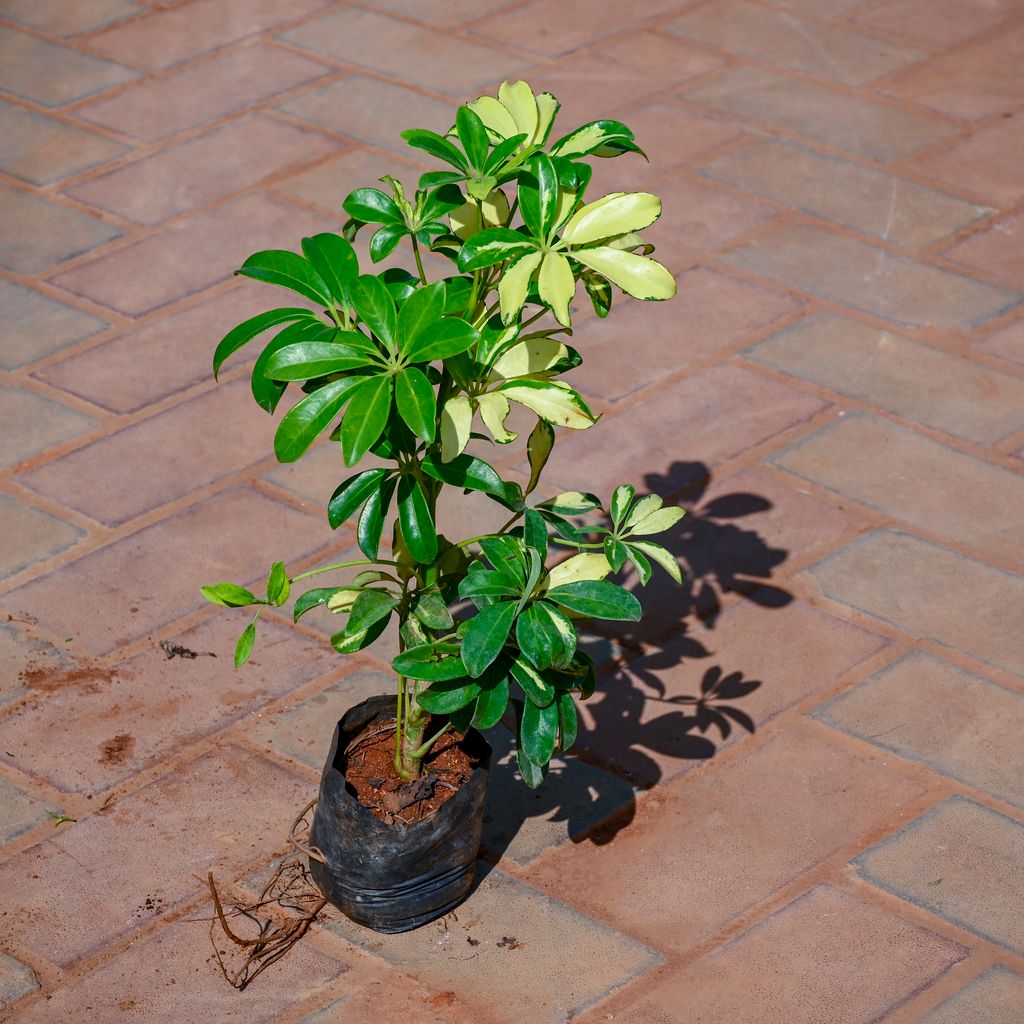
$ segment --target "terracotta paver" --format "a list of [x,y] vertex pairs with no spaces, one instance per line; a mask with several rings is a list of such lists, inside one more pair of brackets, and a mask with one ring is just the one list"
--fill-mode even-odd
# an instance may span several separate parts
[[767,8],[742,0],[716,0],[668,23],[667,29],[674,34],[736,54],[755,58],[815,77],[855,86],[862,85],[916,61],[926,54],[906,47],[886,44],[845,27],[833,26]]
[[[1001,373],[858,321],[829,313],[814,313],[749,348],[744,354],[750,360],[848,396],[863,400],[903,417],[976,443],[993,443],[1024,426],[1024,383],[1017,377]],[[998,334],[979,347],[1012,359],[1012,329]]]
[[[747,933],[656,988],[651,996],[623,1017],[630,1024],[646,1024],[647,1020],[667,1024],[712,1024],[723,1019],[752,1024],[774,1019],[813,1024],[826,1019],[837,1024],[871,1024],[964,958],[968,950],[933,933],[904,921],[835,888],[820,887]],[[845,923],[841,931],[832,924],[839,919]]]
[[811,571],[827,595],[893,624],[913,635],[926,637],[1018,674],[1024,669],[1024,651],[1016,613],[1016,602],[1024,596],[1024,580],[1019,575],[999,570],[902,531],[881,529],[873,531],[814,566]]
[[800,135],[812,144],[821,144],[885,164],[896,161],[952,135],[952,127],[941,121],[890,105],[852,96],[847,93],[799,81],[774,71],[752,66],[732,70],[708,83],[686,90],[682,95],[690,101],[769,129],[780,129]]
[[929,326],[966,330],[1011,310],[1024,301],[1024,293],[979,281],[877,246],[811,226],[789,225],[772,230],[721,257],[727,265],[766,276],[777,282],[909,326]]
[[0,280],[0,298],[5,314],[0,327],[0,365],[6,370],[13,370],[94,335],[109,326],[105,321],[38,292],[6,280]]
[[[397,1019],[413,1024],[565,1023],[1015,1024],[1024,1015],[1021,736],[1024,725],[1024,566],[1019,539],[1024,475],[1024,176],[1024,7],[1016,0],[660,0],[638,6],[573,0],[89,0],[7,0],[0,16],[0,892],[0,1016],[12,1023],[213,1020],[298,1024]],[[596,431],[560,431],[538,498],[580,487],[603,495],[625,480],[682,504],[688,515],[663,537],[685,572],[681,588],[659,570],[646,588],[625,577],[649,609],[643,623],[605,623],[580,639],[599,666],[599,691],[582,706],[578,742],[537,792],[521,786],[503,726],[488,735],[495,752],[477,889],[454,916],[406,936],[380,937],[327,913],[297,949],[236,994],[209,959],[207,869],[238,896],[277,863],[293,816],[311,799],[335,722],[348,705],[389,688],[396,632],[347,663],[326,644],[340,619],[320,608],[289,629],[290,607],[266,612],[249,666],[235,673],[231,650],[248,614],[211,609],[198,587],[224,578],[261,590],[270,562],[358,557],[351,524],[332,532],[322,506],[348,472],[328,439],[297,464],[275,465],[270,442],[278,421],[252,404],[248,371],[268,332],[212,375],[213,346],[235,324],[269,307],[304,303],[231,274],[248,254],[342,227],[344,196],[392,172],[409,190],[438,163],[398,137],[405,128],[450,129],[457,103],[494,90],[506,76],[554,92],[562,103],[552,140],[597,117],[625,121],[648,155],[596,161],[588,199],[613,191],[655,191],[664,213],[643,235],[680,280],[671,305],[616,298],[610,319],[598,318],[581,288],[568,340],[585,361],[569,378],[603,417]],[[508,512],[482,494],[445,494],[437,522],[453,540],[502,526]],[[521,447],[472,446],[508,479],[525,480]],[[373,268],[365,230],[355,243],[363,270],[412,265],[407,244]],[[428,277],[451,274],[449,263],[429,253]],[[508,426],[529,434],[534,418],[518,409]]]
[[948,999],[920,1020],[920,1024],[954,1024],[966,1020],[976,1021],[980,1024],[1013,1024],[1019,1013],[1019,1007],[1024,1005],[1024,977],[1004,967],[997,966],[990,969],[955,995]]
[[0,170],[32,185],[45,186],[79,172],[102,164],[126,152],[127,148],[95,134],[48,117],[5,104],[0,102],[0,130],[6,142],[0,158]]
[[270,854],[280,846],[304,790],[301,779],[251,753],[225,745],[215,756],[210,754],[108,806],[108,811],[62,827],[57,834],[11,858],[0,869],[0,878],[8,894],[6,938],[66,966],[159,917],[205,889],[207,870],[222,877]]
[[[1020,475],[964,454],[880,418],[856,415],[843,418],[798,441],[772,458],[775,465],[947,541],[969,546],[990,559],[1024,569],[1024,553],[1017,542],[1014,509],[1024,505],[1024,480]],[[935,500],[922,504],[920,494],[926,493]]]
[[1024,761],[1018,740],[1024,721],[1024,695],[931,657],[917,652],[903,658],[820,709],[815,716],[832,725],[913,760],[921,761],[942,772],[1013,804],[1024,807]]
[[989,210],[897,177],[836,158],[823,156],[805,147],[776,140],[766,140],[732,152],[701,168],[701,174],[849,228],[914,249],[921,249],[981,218]]
[[1014,911],[1024,892],[1024,825],[964,797],[953,797],[862,855],[855,862],[862,877],[938,915],[1020,953],[1024,948],[1024,923]]
[[87,183],[67,190],[67,194],[85,204],[144,225],[156,225],[199,206],[221,199],[266,178],[330,154],[334,145],[323,136],[258,114],[250,115],[166,149],[155,155],[90,179]]
[[[92,101],[75,109],[77,117],[128,136],[148,141],[156,141],[223,116],[236,113],[328,74],[330,67],[276,46],[257,41],[253,44],[225,51],[202,61],[148,80],[136,88],[105,99]],[[158,119],[153,116],[154,108],[161,110]]]

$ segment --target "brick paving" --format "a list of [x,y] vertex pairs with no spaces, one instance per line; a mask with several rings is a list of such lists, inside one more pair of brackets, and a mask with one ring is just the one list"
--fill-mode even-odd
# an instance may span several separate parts
[[[1024,504],[1024,8],[1018,0],[454,0],[429,5],[406,0],[10,0],[0,5],[0,847],[0,1019],[15,1022],[236,1020],[299,1024],[353,1021],[687,1024],[1015,1024],[1024,1018],[1024,585],[1020,514]],[[197,585],[216,578],[258,579],[274,556],[301,568],[354,544],[347,527],[332,535],[321,510],[342,468],[326,446],[295,468],[275,465],[271,422],[247,400],[245,357],[213,383],[209,356],[225,329],[262,308],[259,287],[230,279],[246,254],[339,226],[341,198],[390,170],[411,182],[426,166],[396,135],[407,127],[446,128],[454,105],[511,75],[558,93],[565,128],[599,115],[625,119],[653,157],[599,165],[595,189],[648,188],[664,196],[665,214],[649,235],[681,281],[672,305],[626,303],[609,322],[578,310],[579,386],[606,418],[597,430],[560,438],[549,480],[604,491],[628,477],[690,509],[668,541],[691,571],[682,589],[651,583],[648,619],[590,640],[604,685],[583,713],[578,749],[536,794],[520,786],[499,738],[478,888],[456,916],[407,936],[379,937],[328,913],[295,953],[237,995],[209,960],[205,872],[243,895],[287,849],[282,834],[313,789],[334,721],[346,706],[387,686],[386,650],[342,662],[329,654],[314,615],[295,630],[276,612],[246,673],[229,670],[236,619],[204,605]],[[166,659],[160,640],[201,652],[195,660]],[[469,533],[473,504],[448,512]]]

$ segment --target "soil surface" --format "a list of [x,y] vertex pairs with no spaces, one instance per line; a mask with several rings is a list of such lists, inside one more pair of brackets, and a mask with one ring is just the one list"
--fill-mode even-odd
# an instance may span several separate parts
[[401,778],[394,769],[395,719],[369,724],[350,742],[345,754],[345,773],[349,791],[379,819],[389,824],[421,821],[452,797],[470,777],[477,762],[462,747],[463,735],[449,732],[437,742],[423,763],[423,774],[420,779],[410,782]]

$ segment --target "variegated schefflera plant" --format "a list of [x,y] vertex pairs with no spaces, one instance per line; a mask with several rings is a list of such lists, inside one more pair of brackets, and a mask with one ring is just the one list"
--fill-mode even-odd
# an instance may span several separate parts
[[[340,572],[348,576],[303,592],[294,603],[294,619],[324,605],[342,620],[330,643],[342,654],[367,648],[397,619],[400,651],[392,662],[397,678],[396,771],[413,779],[440,733],[426,735],[431,713],[449,716],[445,729],[490,728],[503,719],[516,722],[518,768],[529,787],[540,785],[552,756],[571,747],[577,732],[576,698],[585,700],[595,689],[595,663],[576,645],[578,619],[639,620],[642,608],[632,592],[606,578],[630,566],[645,585],[656,563],[678,582],[681,569],[669,551],[648,539],[678,522],[684,511],[622,484],[607,505],[585,490],[532,499],[560,429],[589,430],[598,418],[564,378],[583,358],[571,345],[571,305],[581,281],[599,317],[609,315],[614,287],[637,299],[664,300],[675,295],[675,281],[639,234],[661,215],[660,199],[649,193],[614,193],[586,202],[592,159],[642,152],[624,123],[595,120],[548,144],[559,102],[516,81],[461,107],[447,136],[420,129],[403,132],[404,141],[445,165],[422,176],[412,195],[390,175],[381,179],[388,189],[358,188],[343,203],[349,218],[341,231],[301,239],[301,253],[273,250],[253,254],[237,273],[296,292],[325,313],[298,306],[262,312],[233,329],[215,350],[214,371],[249,341],[279,327],[252,368],[252,396],[272,414],[292,384],[303,392],[282,417],[273,442],[278,460],[292,463],[327,431],[348,468],[370,454],[376,464],[344,478],[327,504],[333,529],[354,518],[362,558],[290,575],[281,561],[272,565],[264,597],[227,582],[202,588],[209,601],[229,607],[255,606],[255,616],[237,641],[236,667],[248,659],[262,608],[284,605],[299,582]],[[445,486],[481,492],[508,510],[508,521],[496,532],[461,540],[445,536],[436,515],[439,494]],[[502,479],[489,462],[465,450],[472,439],[506,446],[518,438],[506,425],[512,402],[537,416],[525,444],[530,473],[526,487]],[[416,269],[361,273],[351,241],[368,227],[371,260],[383,260],[408,238]],[[430,281],[421,258],[425,248],[452,263],[450,275]],[[391,541],[384,558],[381,540],[389,523]]]

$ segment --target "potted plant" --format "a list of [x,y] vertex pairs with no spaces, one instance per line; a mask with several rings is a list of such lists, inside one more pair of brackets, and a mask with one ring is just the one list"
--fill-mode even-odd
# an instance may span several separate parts
[[[256,608],[234,651],[236,668],[250,657],[262,609],[284,605],[300,582],[320,582],[296,597],[294,619],[322,605],[340,618],[330,644],[342,654],[366,649],[396,623],[395,693],[359,704],[338,723],[322,782],[310,840],[322,856],[310,868],[325,897],[354,919],[383,931],[405,930],[445,913],[467,893],[479,843],[489,750],[479,733],[504,720],[515,730],[518,769],[527,787],[540,786],[551,758],[572,746],[577,729],[576,701],[595,691],[595,664],[577,646],[578,619],[639,620],[642,608],[633,593],[606,578],[629,567],[645,585],[655,562],[678,581],[680,570],[671,553],[648,538],[678,522],[684,511],[619,485],[606,508],[587,490],[532,499],[560,428],[588,430],[598,419],[564,378],[583,358],[564,340],[572,336],[570,307],[581,281],[599,317],[609,315],[614,287],[637,299],[667,300],[676,284],[639,234],[661,215],[660,199],[648,193],[615,193],[586,202],[591,158],[641,152],[630,129],[615,120],[596,120],[548,143],[559,102],[519,81],[460,107],[447,136],[419,129],[402,132],[407,143],[445,165],[422,176],[411,197],[398,179],[382,177],[387,189],[357,188],[342,204],[349,218],[342,231],[302,239],[301,250],[254,253],[236,273],[290,290],[313,304],[265,311],[232,329],[216,348],[213,370],[254,338],[277,328],[252,370],[252,393],[258,404],[273,414],[292,385],[299,393],[277,428],[273,447],[280,462],[293,462],[328,432],[350,474],[338,485],[326,508],[331,528],[354,519],[362,558],[290,575],[282,561],[269,570],[265,596],[224,581],[202,589],[219,606]],[[446,536],[436,511],[445,487],[479,491],[508,511],[507,523],[495,531],[465,539]],[[512,402],[537,417],[525,443],[528,483],[505,481],[487,460],[470,451],[518,440],[506,426]],[[361,272],[351,241],[368,227],[371,261],[384,260],[407,238],[416,271]],[[423,265],[423,249],[450,260],[451,274],[431,281]],[[369,455],[374,465],[355,469]]]

